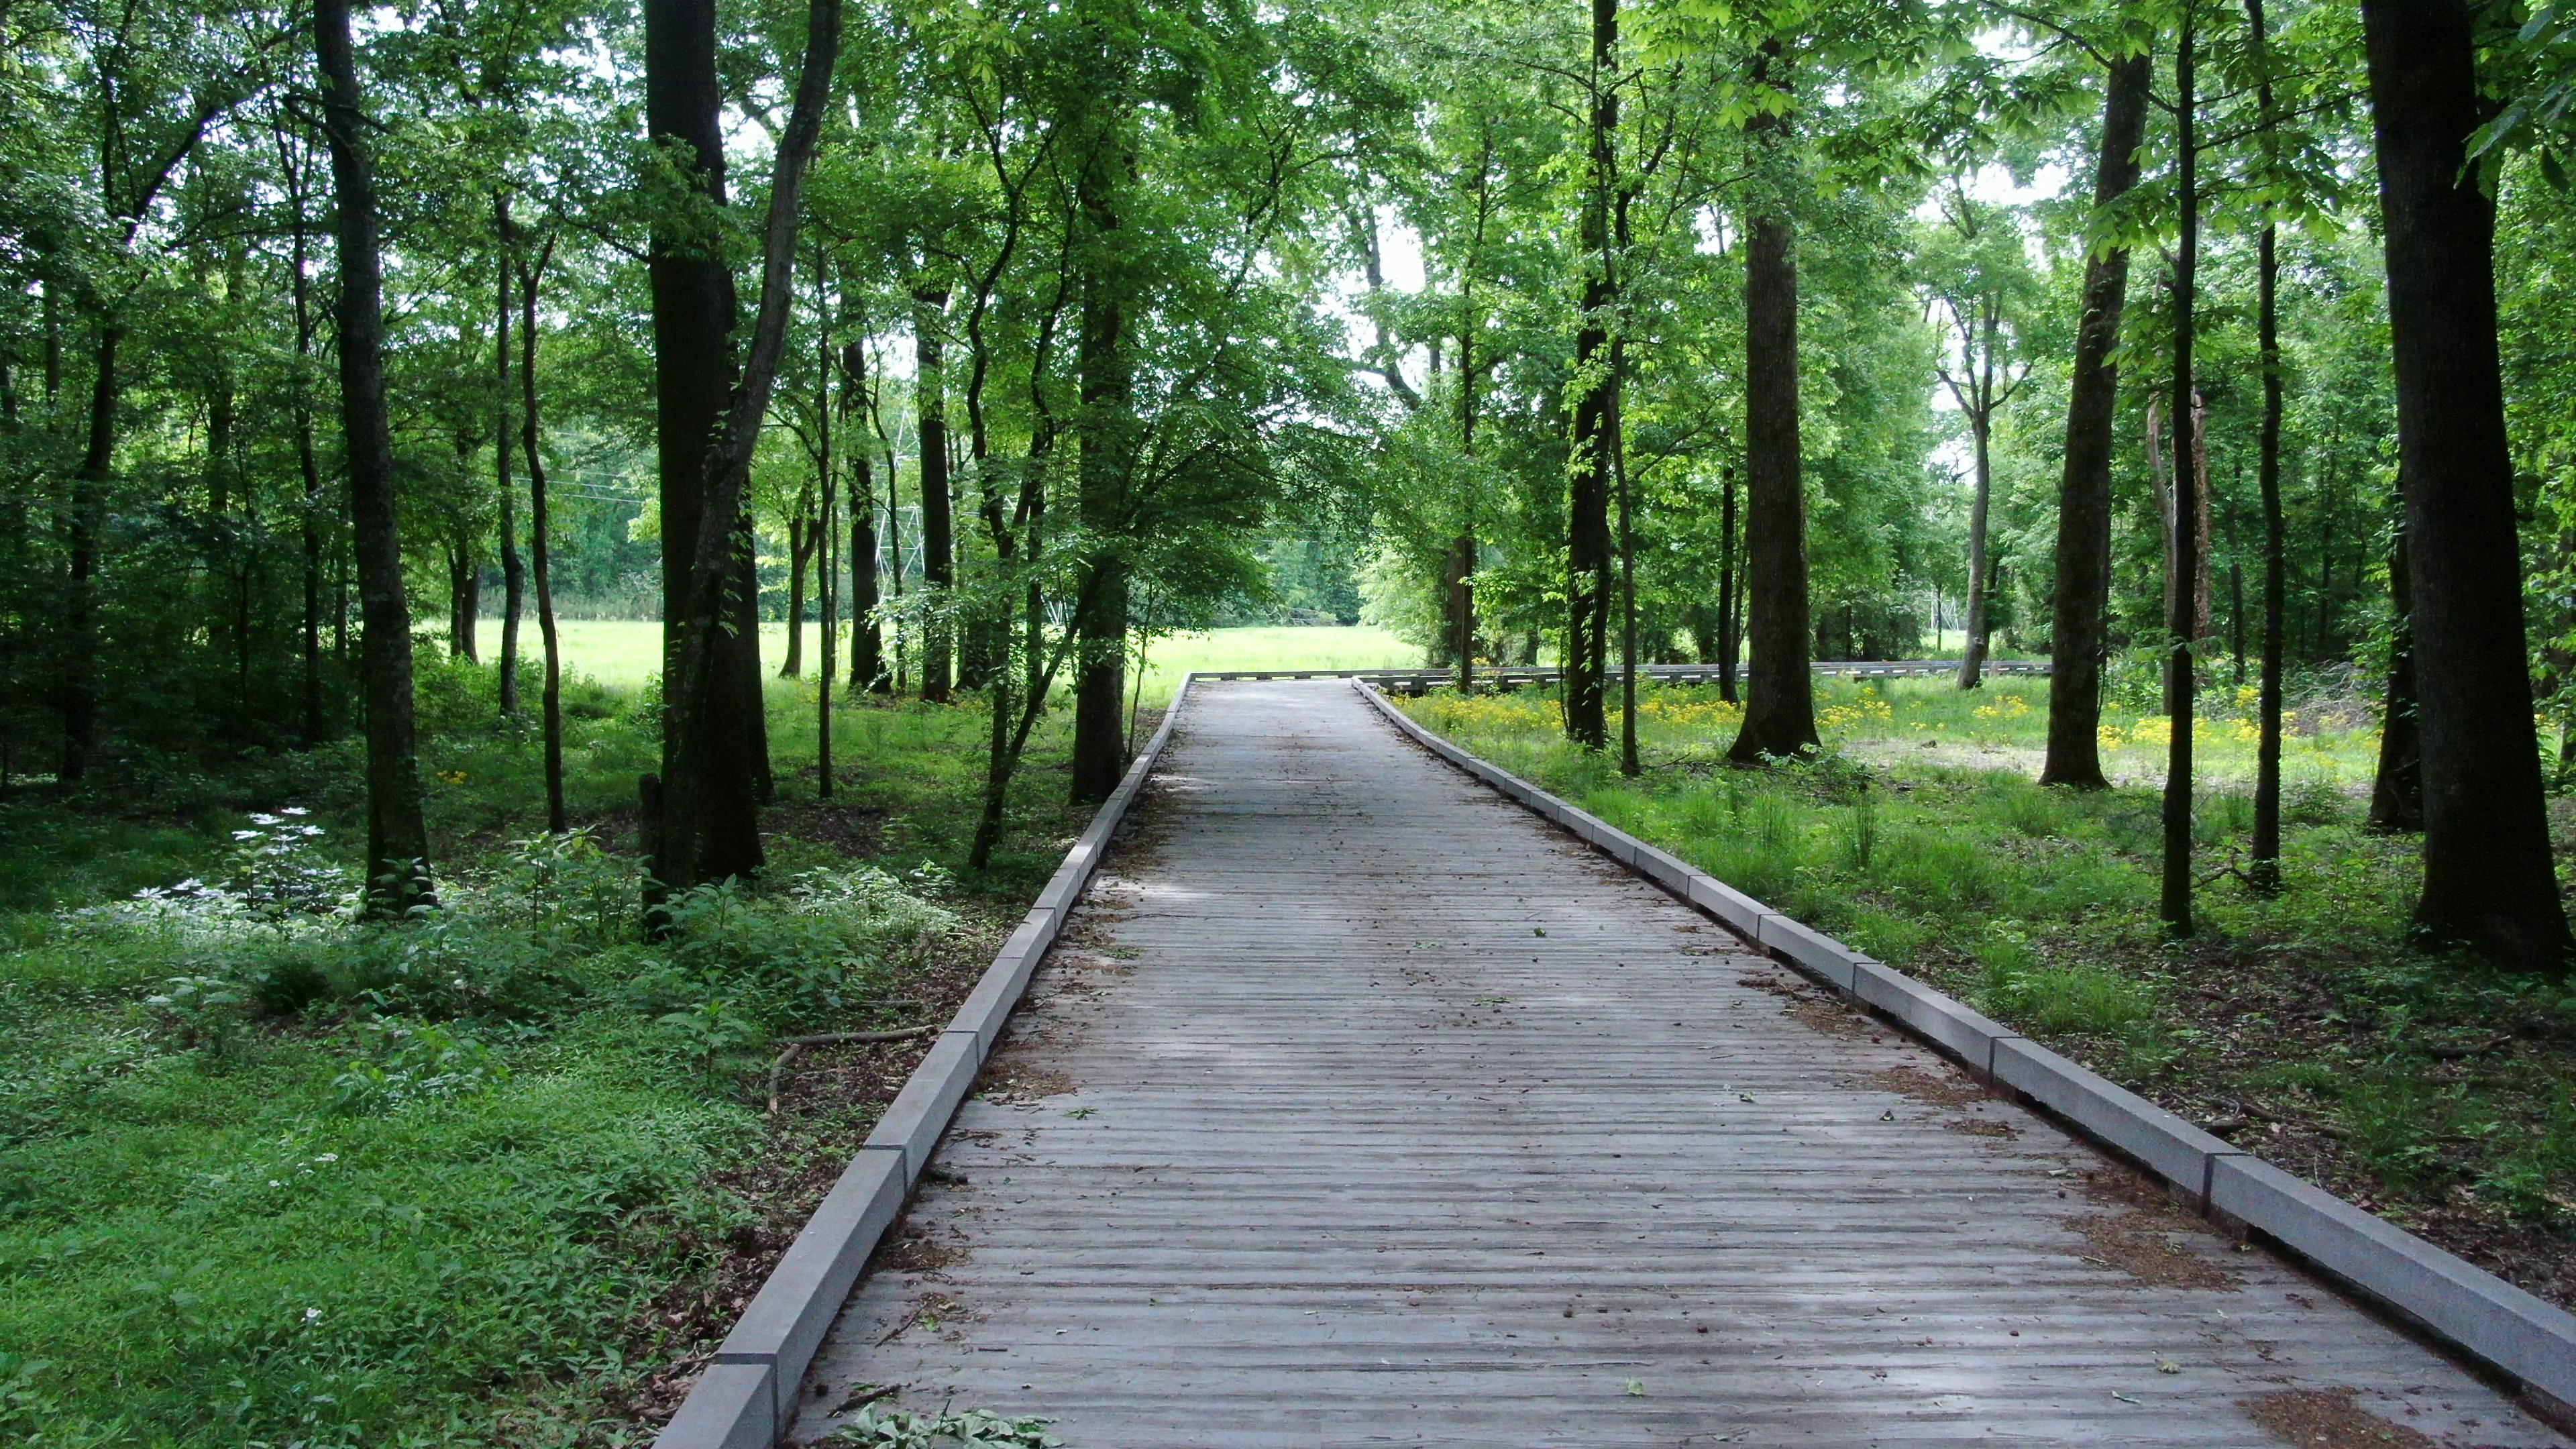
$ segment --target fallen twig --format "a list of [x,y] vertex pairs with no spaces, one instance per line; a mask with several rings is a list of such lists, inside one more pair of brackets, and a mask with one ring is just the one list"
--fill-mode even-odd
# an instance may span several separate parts
[[901,1029],[811,1034],[783,1039],[783,1048],[773,1061],[768,1073],[766,1113],[774,1116],[778,1109],[781,1083],[785,1070],[802,1050],[810,1046],[893,1042],[914,1039],[932,1034],[939,1029],[934,1023]]

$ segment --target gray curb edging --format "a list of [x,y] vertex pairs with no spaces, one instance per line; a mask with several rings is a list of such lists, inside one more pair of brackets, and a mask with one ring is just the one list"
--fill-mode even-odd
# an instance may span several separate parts
[[803,1376],[884,1233],[893,1225],[1040,962],[1085,889],[1166,746],[1196,675],[1183,674],[1159,728],[1066,856],[1030,909],[742,1314],[670,1423],[654,1440],[654,1449],[770,1449],[794,1422]]
[[1771,909],[1424,729],[1361,679],[1354,689],[1403,734],[1523,806],[1570,831],[1776,958],[1880,1011],[1908,1033],[1960,1061],[1983,1078],[2013,1089],[2086,1135],[2143,1164],[2214,1219],[2258,1230],[2313,1265],[2421,1325],[2438,1338],[2560,1404],[2576,1403],[2576,1317],[2291,1174],[2263,1163],[2167,1111],[1924,985]]

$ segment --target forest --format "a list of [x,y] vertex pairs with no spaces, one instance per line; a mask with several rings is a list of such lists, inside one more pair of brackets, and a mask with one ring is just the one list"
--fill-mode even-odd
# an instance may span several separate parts
[[[0,1237],[0,1429],[39,1444],[633,1443],[647,1437],[919,1050],[895,1038],[956,1001],[1170,699],[1169,652],[1252,625],[1383,629],[1448,681],[1414,715],[1936,977],[2201,1119],[2287,1139],[2312,1169],[2555,1302],[2576,1300],[2576,1005],[2557,859],[2576,839],[2576,181],[2576,15],[2554,0],[1313,0],[1066,0],[886,7],[848,0],[418,0],[163,8],[159,0],[0,0]],[[651,639],[642,687],[606,682],[565,641],[622,620]],[[1936,660],[1947,672],[1898,690],[1815,676],[1816,661]],[[1500,694],[1483,671],[1539,663],[1562,682]],[[1659,686],[1644,665],[1714,664],[1718,684]],[[2353,1072],[2291,1070],[2328,1040]]]

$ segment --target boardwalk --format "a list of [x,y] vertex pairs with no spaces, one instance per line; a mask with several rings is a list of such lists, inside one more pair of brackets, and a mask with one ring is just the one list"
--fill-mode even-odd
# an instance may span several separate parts
[[[2031,1114],[1973,1092],[1930,1054],[1822,999],[1715,927],[1401,741],[1337,682],[1214,685],[1194,696],[1137,837],[1096,886],[1086,923],[1058,948],[908,1216],[818,1359],[799,1435],[818,1439],[854,1400],[1046,1414],[1075,1449],[1157,1446],[1883,1444],[1964,1441],[2139,1444],[2565,1444],[2470,1375],[2261,1252],[2236,1251]],[[2357,1437],[2335,1417],[2360,1410],[2425,1437]]]

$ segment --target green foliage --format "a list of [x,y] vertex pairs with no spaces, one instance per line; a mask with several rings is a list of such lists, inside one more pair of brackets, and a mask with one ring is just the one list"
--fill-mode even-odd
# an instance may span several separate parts
[[1000,1449],[1056,1449],[1066,1441],[1044,1431],[1048,1419],[1032,1417],[1008,1418],[981,1410],[947,1411],[932,1416],[897,1410],[880,1411],[872,1404],[835,1432],[830,1442],[870,1446],[874,1449],[979,1449],[979,1445]]
[[[430,788],[482,801],[437,819],[498,818],[508,827],[482,844],[442,837],[442,909],[406,923],[361,924],[339,908],[328,882],[353,831],[330,809],[211,814],[201,826],[72,820],[16,803],[1,822],[19,838],[74,843],[20,877],[42,910],[0,916],[0,1355],[0,1438],[34,1444],[509,1444],[562,1441],[673,1350],[648,1303],[707,1278],[755,1220],[734,1173],[771,1142],[743,1095],[757,1045],[782,1032],[911,1024],[918,953],[959,926],[958,903],[988,894],[1024,901],[1069,825],[1056,799],[1016,801],[1009,849],[989,876],[958,878],[937,862],[963,853],[956,816],[978,782],[973,712],[860,704],[842,726],[870,749],[843,762],[843,796],[897,854],[872,867],[825,843],[779,836],[771,885],[692,896],[670,940],[640,942],[638,867],[589,828],[561,837],[526,833],[541,798],[524,763],[536,745],[470,720],[423,743],[432,761],[474,758],[477,778]],[[650,726],[620,708],[575,767],[605,774]],[[781,749],[810,748],[810,709],[782,686],[772,728]],[[1051,726],[1029,792],[1058,793],[1060,734]],[[256,770],[208,783],[212,795],[264,785]],[[575,799],[610,782],[577,772]]]
[[400,1109],[415,1103],[474,1095],[491,1090],[509,1077],[509,1072],[486,1043],[433,1022],[410,1023],[395,1017],[361,1022],[365,1055],[351,1062],[331,1084],[336,1094],[330,1110],[343,1116]]

